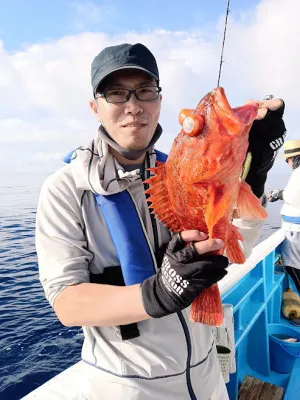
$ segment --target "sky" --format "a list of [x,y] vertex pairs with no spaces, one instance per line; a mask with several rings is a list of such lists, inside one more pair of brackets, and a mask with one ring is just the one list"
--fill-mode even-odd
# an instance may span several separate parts
[[[104,47],[125,42],[142,42],[153,52],[159,65],[163,99],[160,121],[165,131],[157,145],[159,149],[168,152],[175,137],[179,133],[178,114],[182,108],[194,108],[205,94],[217,86],[217,82],[227,0],[198,1],[151,0],[143,2],[139,0],[79,1],[55,0],[0,0],[0,171],[29,172],[40,171],[51,172],[63,165],[62,157],[76,147],[88,144],[97,132],[97,124],[89,108],[92,93],[90,83],[90,65],[93,59]],[[285,100],[286,104],[285,120],[289,139],[300,138],[298,125],[300,81],[298,72],[300,68],[300,25],[298,19],[300,4],[299,0],[231,0],[224,54],[221,83],[232,106],[242,105],[249,98],[260,99],[266,94],[272,94]],[[274,168],[275,172],[287,171],[285,163],[278,159]]]

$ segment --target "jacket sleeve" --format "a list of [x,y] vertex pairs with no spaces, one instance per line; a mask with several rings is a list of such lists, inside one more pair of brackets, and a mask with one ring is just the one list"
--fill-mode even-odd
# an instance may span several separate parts
[[288,204],[294,207],[300,208],[300,175],[299,171],[294,171],[291,176],[286,187],[283,192],[283,200]]
[[279,118],[282,118],[285,110],[285,103],[283,99],[279,99],[282,101],[282,105],[276,110],[272,111],[276,113],[281,117]]
[[43,286],[46,297],[52,306],[56,297],[62,290],[68,286],[85,282],[89,282],[89,277],[88,266],[93,256],[87,249],[87,244],[81,219],[80,205],[69,186],[65,182],[55,181],[52,176],[47,179],[42,187],[39,200],[36,221],[36,247],[38,259],[40,280]]

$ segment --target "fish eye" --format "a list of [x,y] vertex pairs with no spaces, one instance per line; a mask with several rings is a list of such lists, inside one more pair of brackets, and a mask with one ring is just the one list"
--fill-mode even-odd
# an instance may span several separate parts
[[182,127],[184,132],[191,137],[196,136],[202,131],[204,124],[204,117],[199,114],[195,113],[191,115],[184,118],[182,122]]

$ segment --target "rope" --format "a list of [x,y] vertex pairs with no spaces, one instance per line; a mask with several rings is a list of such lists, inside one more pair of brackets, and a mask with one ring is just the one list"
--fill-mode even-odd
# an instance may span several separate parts
[[221,75],[221,71],[223,62],[224,62],[223,57],[224,48],[226,35],[226,31],[227,25],[228,15],[230,10],[229,9],[230,0],[228,0],[227,5],[226,15],[225,22],[224,32],[223,36],[223,40],[221,54],[219,70],[219,73],[217,86],[219,87]]

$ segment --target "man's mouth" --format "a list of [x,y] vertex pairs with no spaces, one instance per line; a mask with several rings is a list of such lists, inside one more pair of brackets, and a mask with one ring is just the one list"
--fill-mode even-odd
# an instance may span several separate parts
[[141,128],[146,126],[147,124],[145,123],[137,122],[134,122],[130,123],[123,125],[123,127],[132,128]]

